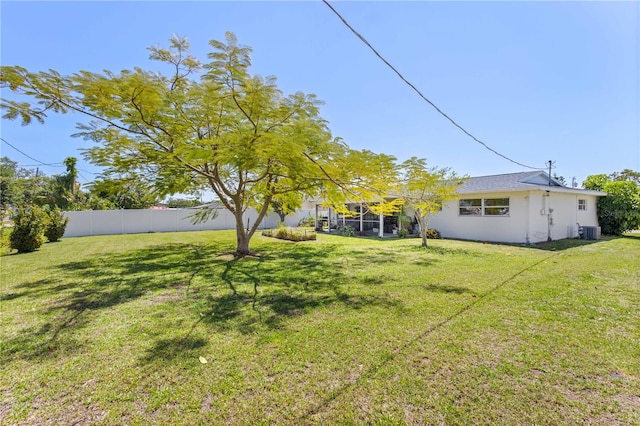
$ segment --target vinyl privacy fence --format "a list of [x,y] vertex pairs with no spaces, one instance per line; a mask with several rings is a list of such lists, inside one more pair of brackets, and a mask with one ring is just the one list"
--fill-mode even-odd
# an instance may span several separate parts
[[[69,220],[64,237],[73,237],[99,235],[127,234],[161,232],[177,232],[190,231],[235,229],[235,219],[230,211],[223,209],[218,209],[218,214],[216,218],[197,224],[193,224],[190,216],[195,213],[195,209],[141,210],[130,209],[132,210],[97,210],[64,212]],[[313,210],[300,210],[286,217],[285,222],[288,226],[297,226],[300,220],[314,214]],[[280,220],[278,215],[274,213],[269,213],[260,224],[260,228],[274,228]],[[244,220],[248,220],[250,225],[254,224],[258,214],[254,209],[246,212]]]

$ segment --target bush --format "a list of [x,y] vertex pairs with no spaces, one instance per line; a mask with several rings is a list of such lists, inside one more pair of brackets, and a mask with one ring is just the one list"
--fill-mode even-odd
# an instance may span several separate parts
[[598,220],[604,234],[613,235],[621,235],[625,232],[640,228],[640,187],[636,181],[626,180],[610,180],[618,174],[613,174],[609,176],[602,174],[589,176],[583,184],[587,189],[598,190],[606,192],[607,196],[598,198],[597,207]]
[[285,240],[294,241],[301,241],[316,240],[317,234],[313,231],[309,231],[305,229],[293,228],[279,228],[275,229],[270,229],[262,231],[263,236],[271,237]]
[[408,230],[404,229],[399,229],[397,235],[399,236],[397,237],[403,238],[407,237],[408,233]]
[[300,220],[298,224],[299,227],[314,227],[315,225],[315,221],[314,217],[310,216],[307,216],[307,217]]
[[439,231],[435,229],[427,229],[427,233],[426,231],[427,237],[429,239],[440,239],[441,237],[441,235]]
[[50,242],[57,242],[64,234],[69,218],[65,217],[63,213],[60,209],[57,208],[48,212],[47,213],[49,221],[44,232],[44,234]]
[[355,234],[355,230],[352,226],[348,225],[343,225],[345,226],[340,226],[337,230],[337,231],[339,235],[348,236],[354,236]]
[[48,216],[43,210],[36,206],[30,206],[29,208],[19,207],[13,217],[14,226],[10,238],[10,245],[12,249],[16,249],[20,253],[31,252],[37,250],[44,242],[44,232],[48,223]]

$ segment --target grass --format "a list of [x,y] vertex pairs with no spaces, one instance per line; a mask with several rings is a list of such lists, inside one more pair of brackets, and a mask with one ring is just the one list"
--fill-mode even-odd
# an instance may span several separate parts
[[384,240],[318,235],[318,240],[296,243],[255,236],[251,247],[260,255],[237,260],[227,253],[234,249],[233,231],[69,238],[43,247],[35,253],[0,257],[0,424],[483,424],[640,424],[640,239],[638,235],[592,242],[568,241],[532,248],[444,240],[430,241],[430,248],[421,250],[417,239]]

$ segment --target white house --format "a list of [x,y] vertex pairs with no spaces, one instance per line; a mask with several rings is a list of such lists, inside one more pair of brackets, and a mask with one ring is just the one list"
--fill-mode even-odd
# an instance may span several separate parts
[[531,243],[577,237],[579,227],[598,227],[596,204],[599,197],[606,196],[604,192],[566,187],[543,171],[527,172],[477,177],[469,179],[458,189],[459,199],[448,202],[438,214],[430,220],[429,227],[439,230],[443,238],[448,238],[515,243]]

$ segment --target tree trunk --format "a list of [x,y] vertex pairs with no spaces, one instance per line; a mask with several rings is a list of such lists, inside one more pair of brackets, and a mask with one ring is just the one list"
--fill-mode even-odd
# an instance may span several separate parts
[[251,254],[249,247],[249,239],[245,231],[243,226],[237,226],[236,229],[237,236],[237,240],[236,257],[243,257]]
[[427,246],[427,221],[425,217],[420,217],[420,216],[416,214],[416,217],[421,237],[422,241],[421,246],[426,248]]
[[243,217],[242,210],[236,206],[236,210],[234,214],[236,222],[236,240],[237,242],[235,255],[238,257],[243,257],[251,254],[249,247],[249,243],[250,239],[246,231],[243,221]]
[[247,223],[246,228],[243,220],[244,218],[242,206],[242,202],[235,202],[235,210],[234,214],[236,222],[236,234],[237,240],[236,257],[243,257],[252,254],[251,250],[249,248],[249,243],[251,238],[257,229],[260,223],[264,218],[267,212],[271,197],[268,197],[260,210],[254,223],[252,224]]

